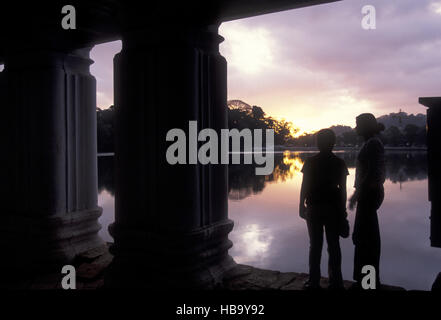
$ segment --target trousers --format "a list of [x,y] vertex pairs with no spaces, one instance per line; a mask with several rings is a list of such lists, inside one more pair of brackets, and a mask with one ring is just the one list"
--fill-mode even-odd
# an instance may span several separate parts
[[384,190],[383,186],[378,186],[380,187],[366,189],[361,191],[357,204],[354,228],[352,239],[355,246],[353,279],[360,283],[363,277],[362,270],[363,266],[368,265],[372,265],[376,271],[376,276],[377,288],[380,283],[380,269],[381,241],[377,211],[381,205],[384,199]]
[[310,242],[309,255],[309,281],[314,285],[318,285],[320,280],[321,274],[320,267],[324,234],[326,235],[327,247],[329,256],[328,265],[328,270],[329,282],[331,286],[342,286],[343,282],[341,268],[341,252],[339,240],[339,213],[336,206],[328,205],[308,205],[307,212],[307,223]]

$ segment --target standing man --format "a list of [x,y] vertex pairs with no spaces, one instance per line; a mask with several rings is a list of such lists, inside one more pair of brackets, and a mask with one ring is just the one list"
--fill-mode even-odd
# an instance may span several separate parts
[[381,245],[380,232],[377,211],[381,205],[384,199],[385,166],[384,151],[384,147],[377,134],[384,130],[384,125],[377,122],[376,118],[371,113],[365,113],[360,115],[356,119],[356,129],[357,134],[363,137],[365,142],[358,154],[356,168],[355,191],[350,200],[349,207],[352,211],[357,204],[354,228],[352,239],[355,246],[353,279],[355,280],[354,289],[360,289],[363,276],[362,271],[363,266],[370,265],[375,268],[376,276],[376,288],[380,288],[380,280],[379,273]]
[[341,268],[341,252],[339,240],[341,223],[346,216],[346,178],[349,173],[345,161],[335,156],[332,151],[336,140],[335,133],[329,129],[322,129],[316,135],[316,143],[320,152],[306,160],[302,169],[303,177],[300,195],[299,215],[307,221],[308,232],[310,240],[309,261],[309,280],[304,284],[304,289],[320,289],[320,265],[324,231],[326,235],[329,256],[328,269],[330,289],[344,289]]

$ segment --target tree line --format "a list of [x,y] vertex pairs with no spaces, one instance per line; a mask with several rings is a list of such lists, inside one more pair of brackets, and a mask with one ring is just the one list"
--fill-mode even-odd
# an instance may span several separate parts
[[[422,147],[426,146],[426,126],[418,126],[414,124],[408,124],[401,128],[393,125],[389,127],[383,132],[379,133],[379,137],[385,146],[398,147]],[[337,135],[336,145],[342,147],[354,147],[359,146],[363,143],[362,138],[358,136],[354,130],[351,128],[349,130]],[[314,133],[306,133],[294,139],[293,146],[310,147],[315,146],[315,138]],[[339,126],[333,126],[332,129]]]
[[[239,100],[230,100],[228,103],[228,122],[229,128],[246,129],[274,129],[274,144],[279,146],[310,147],[315,146],[315,133],[306,133],[299,136],[295,137],[299,130],[293,123],[285,120],[278,120],[266,114],[260,106],[251,106]],[[378,118],[386,122],[386,130],[379,135],[380,138],[386,146],[401,147],[426,146],[426,126],[421,124],[425,122],[421,115],[418,115],[418,122],[412,123],[408,122],[416,117],[400,111],[400,113],[387,115]],[[114,152],[114,123],[115,107],[111,106],[107,109],[103,109],[97,108],[97,127],[98,153],[110,152]],[[336,125],[331,127],[336,134],[337,138],[336,145],[343,147],[356,147],[363,143],[350,126]]]
[[[246,128],[251,129],[274,129],[274,145],[287,145],[293,141],[293,136],[299,129],[294,128],[293,124],[284,120],[277,120],[271,117],[266,116],[262,109],[258,106],[254,106],[249,108],[228,108],[228,120],[229,128],[237,128],[239,131]],[[98,153],[113,152],[114,150],[114,123],[115,107],[112,106],[107,109],[103,109],[97,108],[97,135]]]

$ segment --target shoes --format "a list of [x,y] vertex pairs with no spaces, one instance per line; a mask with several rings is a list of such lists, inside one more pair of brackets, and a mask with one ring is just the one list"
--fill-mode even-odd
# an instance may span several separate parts
[[322,289],[319,283],[312,282],[309,280],[305,282],[303,286],[303,290],[320,290]]
[[363,289],[359,283],[357,282],[353,282],[355,283],[352,283],[348,290],[351,291],[362,291]]

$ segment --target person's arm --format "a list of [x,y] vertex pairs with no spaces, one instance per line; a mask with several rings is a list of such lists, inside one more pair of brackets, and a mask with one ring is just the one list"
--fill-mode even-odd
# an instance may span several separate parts
[[349,209],[352,210],[355,208],[355,204],[357,203],[359,196],[359,190],[357,187],[354,192],[350,198],[349,201]]
[[359,182],[361,179],[359,172],[359,171],[358,164],[355,173],[355,179],[354,186],[355,190],[353,194],[351,196],[349,200],[349,210],[353,211],[352,210],[354,209],[359,197]]
[[341,207],[343,211],[346,211],[347,192],[346,186],[347,184],[347,176],[345,173],[343,176],[342,174],[341,182],[340,180],[339,186],[341,190],[340,195],[341,193]]
[[299,211],[299,215],[302,219],[306,219],[306,208],[305,204],[306,196],[306,189],[305,176],[304,174],[302,181],[300,193]]
[[299,216],[304,219],[308,218],[307,217],[306,212],[306,208],[305,203],[307,196],[309,188],[309,162],[307,161],[306,160],[301,171],[303,173],[303,177],[301,186],[299,204]]

